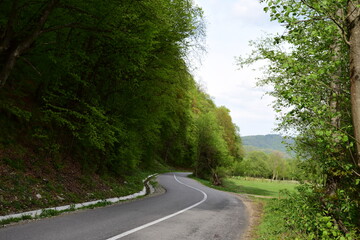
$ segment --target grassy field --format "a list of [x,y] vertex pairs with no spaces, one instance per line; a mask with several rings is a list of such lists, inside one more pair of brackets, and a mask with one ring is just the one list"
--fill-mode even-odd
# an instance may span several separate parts
[[204,184],[211,187],[221,190],[228,191],[236,193],[256,195],[260,196],[273,197],[282,197],[281,190],[287,190],[291,192],[296,191],[295,187],[299,185],[293,182],[281,181],[271,181],[263,179],[247,179],[239,177],[230,177],[223,180],[223,186],[212,186],[210,182],[203,180],[198,180]]
[[291,192],[295,191],[295,187],[299,185],[297,183],[282,181],[270,181],[262,179],[249,179],[234,177],[228,178],[224,180],[223,184],[225,188],[229,191],[237,193],[242,193],[246,194],[257,195],[273,197],[279,197],[281,194],[281,190],[287,190]]

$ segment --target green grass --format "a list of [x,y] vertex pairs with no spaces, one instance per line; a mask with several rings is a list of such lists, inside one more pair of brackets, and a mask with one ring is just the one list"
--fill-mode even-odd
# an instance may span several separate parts
[[256,240],[266,240],[289,239],[299,239],[295,230],[294,232],[290,231],[286,226],[286,220],[284,217],[283,208],[280,204],[281,200],[277,199],[261,199],[264,207],[262,219],[260,224],[256,228]]
[[282,195],[280,190],[287,190],[291,192],[296,191],[295,188],[299,185],[296,183],[281,181],[270,181],[259,179],[255,179],[247,180],[243,178],[233,177],[232,178],[228,178],[223,181],[224,188],[231,192],[248,194],[265,196],[272,197],[278,197]]
[[196,179],[205,185],[221,190],[237,193],[247,194],[270,197],[282,197],[285,195],[281,193],[281,190],[287,190],[291,192],[297,191],[295,189],[298,184],[290,182],[282,181],[270,181],[263,179],[250,179],[248,180],[244,178],[238,177],[231,177],[223,179],[223,186],[213,186],[209,181],[198,179]]

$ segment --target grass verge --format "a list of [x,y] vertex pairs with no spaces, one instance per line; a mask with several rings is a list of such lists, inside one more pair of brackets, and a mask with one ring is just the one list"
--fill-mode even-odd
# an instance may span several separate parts
[[286,182],[280,181],[269,181],[262,179],[251,179],[249,180],[244,178],[238,177],[234,177],[224,178],[222,186],[216,186],[212,185],[209,181],[192,177],[200,182],[205,185],[219,190],[237,193],[242,194],[257,195],[255,196],[267,197],[280,198],[285,196],[281,191],[286,190],[292,192],[296,191],[297,183]]

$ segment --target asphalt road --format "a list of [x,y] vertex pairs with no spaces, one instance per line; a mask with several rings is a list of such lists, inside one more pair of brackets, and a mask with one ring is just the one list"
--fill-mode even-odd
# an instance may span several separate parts
[[0,240],[114,240],[118,239],[127,240],[152,240],[157,239],[162,240],[175,240],[179,239],[202,240],[218,239],[223,240],[239,240],[248,223],[248,217],[246,213],[244,204],[234,195],[208,188],[191,179],[187,178],[185,173],[170,173],[157,176],[158,181],[166,190],[165,194],[96,209],[80,211],[51,218],[28,222],[6,227],[0,229]]

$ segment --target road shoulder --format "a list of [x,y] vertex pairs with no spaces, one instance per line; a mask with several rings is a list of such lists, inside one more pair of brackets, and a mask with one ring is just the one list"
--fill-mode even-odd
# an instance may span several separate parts
[[249,217],[249,221],[248,226],[246,231],[242,236],[240,240],[251,240],[256,238],[257,234],[257,228],[261,222],[262,217],[263,213],[263,204],[261,201],[257,201],[250,197],[251,196],[245,196],[247,195],[232,193],[236,196],[243,202],[246,207],[246,210]]

